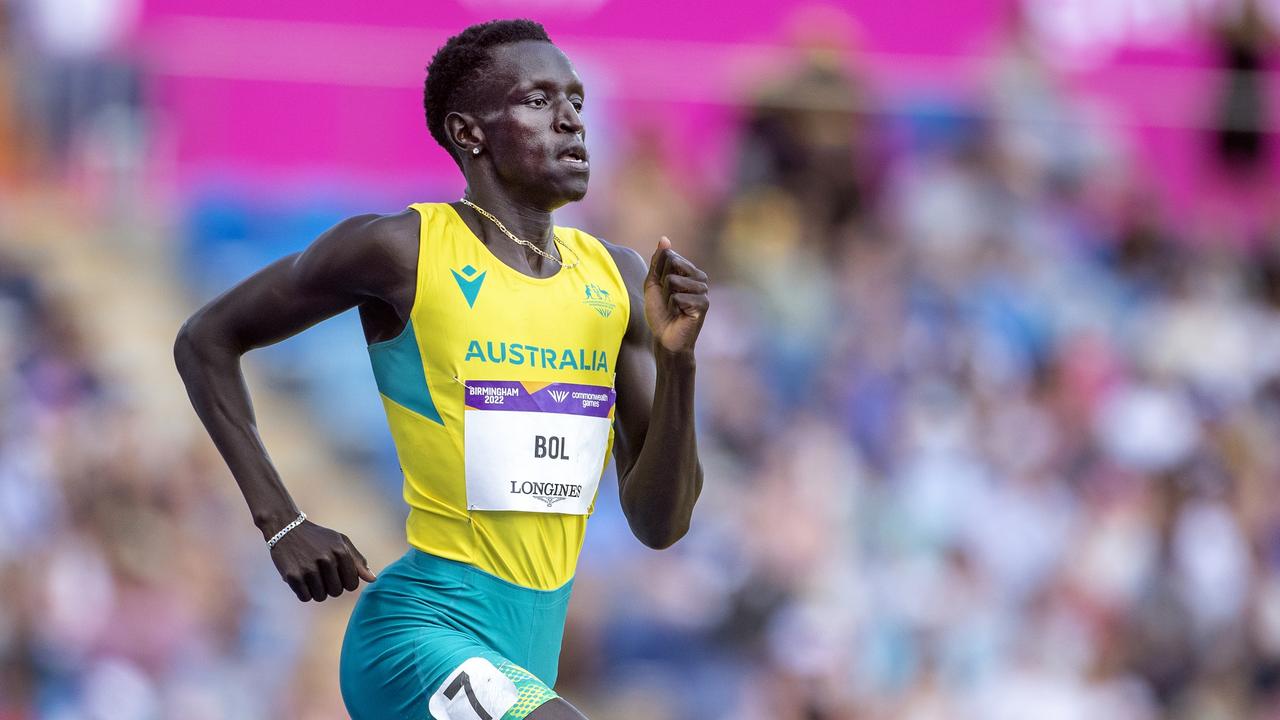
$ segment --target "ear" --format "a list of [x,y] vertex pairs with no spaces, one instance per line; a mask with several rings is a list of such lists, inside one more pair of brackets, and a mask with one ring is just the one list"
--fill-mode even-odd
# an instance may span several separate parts
[[443,121],[446,134],[457,156],[466,156],[471,154],[474,148],[482,146],[484,140],[483,133],[473,115],[466,113],[450,112]]

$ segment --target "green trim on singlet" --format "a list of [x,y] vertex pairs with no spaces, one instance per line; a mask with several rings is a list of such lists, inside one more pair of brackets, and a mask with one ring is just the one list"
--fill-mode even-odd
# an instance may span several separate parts
[[389,400],[441,425],[443,421],[432,399],[424,372],[424,363],[411,321],[395,339],[369,345],[368,349],[376,383],[380,393]]

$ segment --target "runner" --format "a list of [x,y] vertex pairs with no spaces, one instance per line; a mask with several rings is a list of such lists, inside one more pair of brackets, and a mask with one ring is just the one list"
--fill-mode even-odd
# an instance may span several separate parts
[[[666,548],[686,534],[702,482],[693,424],[694,345],[708,308],[706,276],[661,238],[648,264],[635,252],[553,223],[552,211],[586,195],[590,168],[581,113],[586,93],[570,62],[536,22],[513,20],[479,24],[448,40],[430,63],[425,89],[426,122],[434,138],[456,159],[468,185],[463,200],[449,204],[422,203],[394,215],[362,215],[340,222],[305,250],[266,267],[196,312],[179,332],[174,355],[193,405],[235,477],[283,578],[300,600],[324,600],[367,583],[350,621],[342,650],[341,686],[354,720],[394,718],[559,720],[584,717],[552,690],[575,566],[610,446],[617,462],[622,508],[635,535],[650,548]],[[372,364],[404,473],[409,551],[376,578],[348,537],[314,523],[294,504],[260,440],[239,363],[244,352],[280,341],[349,308],[358,307]]]

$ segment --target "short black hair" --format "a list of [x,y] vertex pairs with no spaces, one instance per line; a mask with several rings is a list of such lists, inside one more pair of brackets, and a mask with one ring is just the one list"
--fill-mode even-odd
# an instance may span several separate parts
[[489,48],[528,40],[552,42],[541,23],[525,19],[492,20],[470,26],[444,43],[429,63],[424,86],[424,107],[428,129],[437,142],[453,156],[453,149],[446,135],[444,120],[448,113],[456,109],[472,107],[474,99],[468,91],[473,82],[490,68],[492,61]]

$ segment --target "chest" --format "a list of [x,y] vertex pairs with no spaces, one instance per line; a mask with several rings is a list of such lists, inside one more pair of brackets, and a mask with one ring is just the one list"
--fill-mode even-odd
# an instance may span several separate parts
[[428,344],[428,361],[440,361],[456,378],[509,377],[517,379],[578,380],[596,382],[612,376],[627,320],[625,288],[607,272],[595,272],[586,264],[544,280],[518,277],[509,269],[480,258],[467,258],[460,262],[435,269],[427,284],[428,302],[419,303],[419,316],[415,320]]

